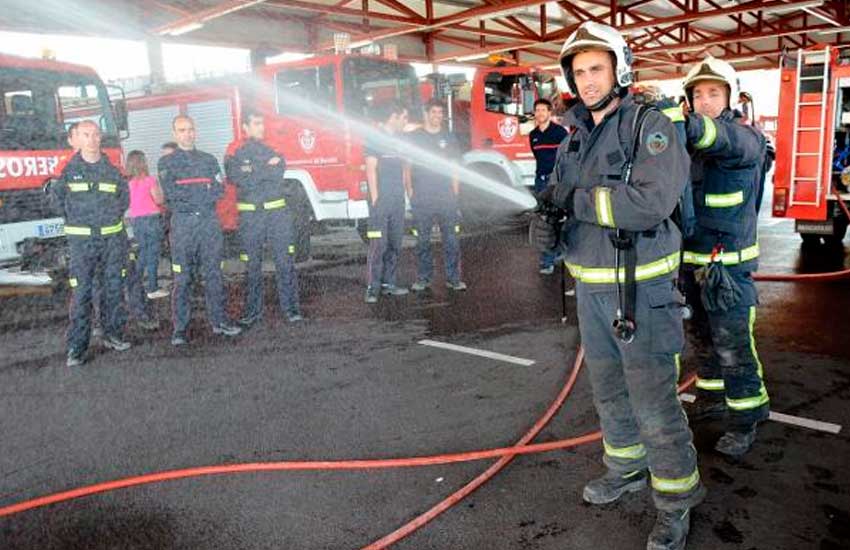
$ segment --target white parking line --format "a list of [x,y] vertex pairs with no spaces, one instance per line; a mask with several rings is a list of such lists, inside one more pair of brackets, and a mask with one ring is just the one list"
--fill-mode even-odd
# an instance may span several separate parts
[[478,356],[505,362],[525,366],[530,366],[536,363],[534,360],[526,359],[498,353],[474,348],[425,339],[418,342],[419,344]]
[[[772,411],[770,413],[770,420],[792,425],[798,426],[833,434],[837,434],[843,429],[841,425],[795,416]],[[684,402],[693,403],[696,398],[695,394],[683,393],[679,395],[679,399]]]

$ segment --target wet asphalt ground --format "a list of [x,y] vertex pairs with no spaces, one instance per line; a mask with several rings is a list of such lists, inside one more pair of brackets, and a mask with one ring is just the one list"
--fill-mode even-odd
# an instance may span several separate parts
[[[574,299],[568,296],[566,322],[562,324],[559,278],[537,275],[535,255],[519,229],[504,226],[470,231],[462,240],[464,277],[470,290],[455,294],[442,287],[440,255],[434,292],[380,301],[375,307],[364,303],[365,248],[350,229],[319,237],[313,261],[300,267],[302,304],[308,321],[291,326],[277,313],[269,280],[266,321],[234,340],[212,336],[198,306],[188,349],[170,347],[167,300],[158,302],[161,330],[147,334],[129,326],[135,348],[125,353],[105,352],[95,345],[92,361],[73,371],[64,367],[65,294],[0,297],[0,507],[42,495],[127,476],[193,466],[267,461],[406,457],[512,445],[543,413],[568,378],[578,343]],[[712,448],[723,426],[712,424],[694,426],[702,474],[710,494],[694,512],[689,549],[838,549],[850,547],[850,337],[848,282],[824,284],[761,283],[757,337],[774,411],[843,426],[838,435],[773,421],[763,424],[753,450],[740,461],[721,457]],[[252,473],[171,481],[92,496],[0,518],[0,549],[356,549],[382,537],[446,497],[486,469],[492,460],[421,468],[371,471]],[[646,490],[604,507],[590,507],[580,501],[583,482],[602,472],[599,443],[573,449],[520,457],[481,489],[393,548],[403,549],[642,549],[655,517]],[[761,272],[827,272],[848,265],[847,249],[803,249],[789,222],[763,219]],[[535,442],[562,439],[597,429],[587,378],[583,374],[564,407]],[[529,367],[422,345],[423,338],[534,360]],[[229,276],[231,314],[238,315],[241,299],[235,266]],[[415,274],[411,249],[405,249],[399,282],[411,283]],[[683,363],[692,371],[701,350],[691,342]]]

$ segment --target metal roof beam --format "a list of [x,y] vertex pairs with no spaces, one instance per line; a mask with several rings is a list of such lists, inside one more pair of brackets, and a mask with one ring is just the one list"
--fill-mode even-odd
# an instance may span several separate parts
[[161,35],[165,35],[169,34],[173,35],[182,34],[198,29],[206,22],[227,15],[231,13],[251,7],[266,1],[264,0],[232,0],[195,13],[191,15],[178,20],[156,28],[153,32]]

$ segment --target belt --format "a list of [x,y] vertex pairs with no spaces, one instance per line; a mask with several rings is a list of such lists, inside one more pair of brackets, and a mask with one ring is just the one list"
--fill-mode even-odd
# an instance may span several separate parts
[[283,208],[286,206],[286,200],[282,198],[280,199],[268,201],[258,204],[242,202],[237,202],[237,210],[241,212],[247,211],[266,210],[271,210]]
[[110,226],[96,227],[65,225],[64,228],[65,235],[70,236],[87,236],[98,235],[105,236],[120,233],[124,228],[122,220],[117,223]]
[[720,252],[712,259],[712,253],[707,254],[689,251],[684,251],[682,256],[684,263],[698,265],[707,265],[713,261],[717,261],[727,265],[735,265],[756,259],[760,252],[758,243],[738,251],[730,251],[724,250]]

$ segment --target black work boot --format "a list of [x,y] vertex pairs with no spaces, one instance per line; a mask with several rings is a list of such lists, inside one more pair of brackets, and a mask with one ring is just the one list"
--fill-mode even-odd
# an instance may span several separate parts
[[756,438],[756,424],[754,424],[748,429],[739,429],[727,431],[718,441],[715,445],[715,450],[728,456],[739,457],[743,455],[750,449]]
[[608,470],[606,474],[598,478],[592,480],[585,485],[583,492],[583,497],[584,501],[592,504],[605,504],[613,502],[617,500],[624,494],[628,492],[637,492],[647,487],[647,474],[646,470],[638,470],[625,475]]
[[698,397],[694,402],[685,408],[686,413],[689,421],[694,422],[723,419],[727,413],[727,406],[724,399],[709,398],[703,397]]
[[684,550],[690,526],[690,509],[670,511],[659,510],[657,516],[655,525],[647,541],[647,550]]

